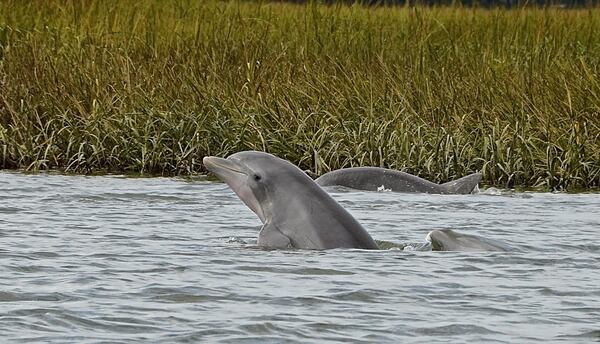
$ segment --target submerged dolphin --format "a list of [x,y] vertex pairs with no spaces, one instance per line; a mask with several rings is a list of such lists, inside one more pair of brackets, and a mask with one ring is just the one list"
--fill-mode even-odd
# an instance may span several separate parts
[[496,251],[505,252],[513,250],[510,247],[503,243],[490,239],[474,235],[459,233],[449,229],[431,231],[425,239],[431,243],[433,251],[454,251],[473,252]]
[[299,168],[287,161],[266,153],[254,151],[247,151],[234,154],[225,159],[216,157],[205,157],[202,162],[206,168],[227,184],[250,209],[259,217],[263,224],[258,239],[258,245],[269,248],[288,248],[315,249],[348,248],[379,249],[377,245],[367,232],[351,215]]
[[482,179],[482,173],[475,173],[453,181],[443,184],[437,184],[404,172],[389,169],[374,167],[357,167],[335,170],[327,173],[315,180],[321,186],[341,186],[361,190],[371,191],[390,190],[396,192],[406,192],[438,194],[470,194]]

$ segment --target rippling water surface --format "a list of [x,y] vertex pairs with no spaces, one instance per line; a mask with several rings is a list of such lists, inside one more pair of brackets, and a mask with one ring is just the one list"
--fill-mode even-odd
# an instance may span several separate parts
[[587,343],[600,340],[600,194],[515,193],[490,189],[475,195],[438,195],[328,191],[364,225],[375,239],[404,243],[422,243],[427,233],[433,229],[448,228],[501,240],[519,250],[511,253],[469,253],[390,250],[266,251],[253,246],[260,228],[259,219],[223,184],[199,180],[160,178],[93,177],[40,174],[30,175],[0,172],[0,330],[3,340],[18,342],[266,342],[503,342],[507,343],[559,341]]

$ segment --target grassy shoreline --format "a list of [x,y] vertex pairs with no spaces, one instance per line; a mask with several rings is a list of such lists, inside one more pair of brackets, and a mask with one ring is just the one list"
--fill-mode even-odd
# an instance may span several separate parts
[[201,158],[206,155],[222,156],[248,149],[265,150],[290,160],[315,175],[337,168],[362,165],[382,166],[406,171],[439,183],[480,170],[486,184],[557,189],[596,188],[600,185],[600,33],[600,9],[562,11],[557,9],[488,10],[465,8],[365,8],[357,6],[341,6],[175,1],[86,1],[34,2],[10,1],[0,2],[0,168],[55,169],[80,173],[144,173],[169,175],[203,173]]

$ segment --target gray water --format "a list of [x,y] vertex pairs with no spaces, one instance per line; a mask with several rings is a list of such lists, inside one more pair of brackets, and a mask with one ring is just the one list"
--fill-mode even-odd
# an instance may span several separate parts
[[522,193],[489,189],[474,195],[438,195],[328,191],[364,225],[375,239],[405,244],[422,243],[428,231],[444,227],[503,241],[519,251],[508,253],[474,253],[392,250],[264,251],[253,246],[261,223],[225,185],[200,179],[95,177],[0,172],[0,336],[2,342],[240,342],[445,342],[452,343],[475,342],[517,343],[526,342],[600,342],[600,194]]

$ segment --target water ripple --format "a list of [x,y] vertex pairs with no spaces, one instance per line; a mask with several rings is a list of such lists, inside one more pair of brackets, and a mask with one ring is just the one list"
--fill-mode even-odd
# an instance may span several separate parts
[[[390,244],[387,250],[269,251],[256,247],[256,238],[261,226],[255,215],[224,185],[200,179],[99,177],[6,173],[0,173],[0,276],[0,332],[8,342],[91,343],[184,342],[263,343],[407,342],[418,343],[443,342],[460,343],[483,342],[592,342],[600,338],[596,324],[600,323],[600,277],[596,272],[599,262],[600,194],[539,193],[489,189],[473,195],[439,195],[351,192],[335,189],[328,190],[381,242]],[[519,250],[507,253],[432,252],[423,239],[429,230],[447,228],[500,240]]]

